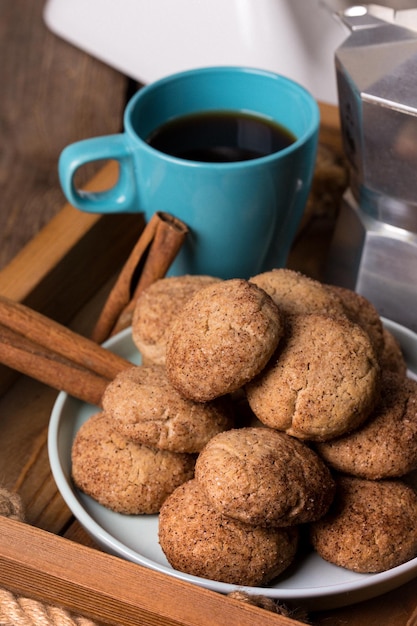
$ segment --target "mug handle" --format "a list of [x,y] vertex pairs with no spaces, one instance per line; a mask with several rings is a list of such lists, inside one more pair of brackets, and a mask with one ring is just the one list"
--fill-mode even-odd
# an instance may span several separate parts
[[[80,210],[92,213],[129,213],[139,211],[137,190],[135,181],[133,157],[127,136],[123,133],[82,140],[69,145],[63,150],[59,158],[58,171],[62,189],[69,203]],[[77,189],[74,183],[74,177],[78,169],[89,162],[114,158],[119,163],[119,175],[116,184],[107,190],[98,192],[90,192]]]

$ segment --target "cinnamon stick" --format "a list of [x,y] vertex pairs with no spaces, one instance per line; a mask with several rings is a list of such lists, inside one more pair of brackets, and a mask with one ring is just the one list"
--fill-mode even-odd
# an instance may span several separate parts
[[60,355],[32,341],[7,327],[0,325],[0,362],[59,391],[63,391],[85,402],[101,407],[101,400],[109,381],[106,377],[91,371],[67,360]]
[[24,305],[0,296],[0,324],[12,330],[36,344],[43,346],[47,349],[80,366],[104,377],[109,381],[114,379],[117,374],[131,365],[129,361],[101,347],[91,340],[84,337]]
[[162,212],[156,212],[146,226],[123,268],[105,304],[91,336],[92,340],[99,343],[130,325],[135,303],[139,295],[144,289],[157,280],[164,277],[182,245],[188,231],[187,226],[181,221],[168,213]]
[[155,234],[139,279],[133,293],[133,301],[137,298],[139,294],[151,284],[165,275],[179,251],[183,243],[188,232],[188,228],[182,221],[168,213],[164,212],[157,212],[156,216],[158,220]]

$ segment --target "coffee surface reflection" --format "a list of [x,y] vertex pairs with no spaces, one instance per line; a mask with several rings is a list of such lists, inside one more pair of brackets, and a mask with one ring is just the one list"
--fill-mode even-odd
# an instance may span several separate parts
[[159,151],[178,158],[202,162],[233,162],[249,160],[275,153],[294,143],[296,139],[292,133],[275,122],[262,117],[247,113],[230,111],[211,111],[182,116],[166,122],[150,134],[146,142]]

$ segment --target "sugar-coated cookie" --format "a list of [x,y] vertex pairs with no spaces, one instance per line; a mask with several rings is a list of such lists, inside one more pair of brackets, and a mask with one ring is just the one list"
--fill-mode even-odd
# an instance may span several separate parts
[[372,303],[366,298],[360,294],[352,290],[339,286],[327,285],[327,288],[340,299],[346,314],[349,319],[354,322],[359,324],[368,334],[371,340],[378,359],[382,353],[384,345],[384,328],[378,312]]
[[114,511],[125,514],[157,514],[163,502],[176,487],[193,477],[195,460],[193,455],[157,450],[130,442],[113,428],[112,419],[101,413],[88,419],[77,432],[72,449],[72,477],[77,487],[104,506]]
[[283,334],[284,326],[280,311],[268,294],[257,286],[243,279],[231,279],[208,286],[199,291],[184,307],[173,322],[167,341],[166,366],[168,378],[173,386],[184,396],[197,401],[207,401],[237,390],[263,369],[275,350]]
[[323,559],[341,567],[361,573],[377,573],[393,568],[417,556],[417,496],[411,488],[398,480],[374,481],[351,477],[339,477],[334,503],[329,511],[322,519],[311,524],[311,540],[314,548]]
[[381,395],[380,400],[371,416],[360,428],[349,434],[333,440],[316,444],[316,449],[325,461],[336,470],[352,475],[370,479],[377,479],[399,477],[417,469],[417,382],[386,370],[382,375]]
[[375,406],[379,396],[380,368],[368,334],[358,325],[349,321],[346,317],[330,317],[318,314],[292,316],[286,335],[270,362],[260,375],[246,386],[247,396],[251,407],[257,417],[265,424],[299,438],[314,441],[324,441],[353,430],[366,420]]
[[146,445],[175,452],[197,453],[216,434],[233,426],[233,413],[231,400],[222,397],[207,403],[199,403],[182,397],[168,381],[164,367],[156,365],[130,367],[120,373],[107,387],[103,396],[102,405],[106,414],[112,418],[114,428],[129,440]]
[[250,282],[256,284],[267,292],[282,311],[287,315],[316,313],[341,316],[345,315],[345,310],[338,296],[330,291],[324,284],[297,271],[285,268],[279,268],[262,273],[250,278]]
[[384,327],[383,334],[384,343],[381,355],[380,356],[380,363],[382,371],[389,370],[405,376],[407,373],[407,366],[400,343],[390,330]]
[[166,341],[168,329],[173,320],[184,305],[197,291],[206,286],[221,280],[214,277],[202,275],[183,275],[162,278],[154,282],[140,294],[136,302],[132,320],[132,337],[134,342],[141,354],[143,363],[155,363],[161,365],[165,364]]
[[204,578],[237,585],[262,586],[274,579],[290,565],[296,553],[298,538],[298,528],[264,528],[247,525],[235,520],[225,518],[209,505],[196,480],[191,480],[178,488],[168,497],[161,509],[159,519],[159,542],[166,557],[174,569]]
[[268,428],[247,427],[222,433],[213,438],[201,452],[196,462],[195,477],[207,496],[210,503],[221,514],[248,524],[281,527],[304,523],[319,519],[327,510],[334,496],[334,482],[328,468],[315,452],[304,443],[285,434]]

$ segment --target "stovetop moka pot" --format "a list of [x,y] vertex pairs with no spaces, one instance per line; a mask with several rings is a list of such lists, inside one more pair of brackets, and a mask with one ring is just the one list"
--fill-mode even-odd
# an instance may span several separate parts
[[343,146],[350,168],[350,187],[345,195],[336,227],[328,261],[327,281],[356,290],[373,302],[380,314],[417,331],[417,31],[382,20],[361,7],[350,7],[338,14],[350,30],[350,36],[336,51],[335,60]]

